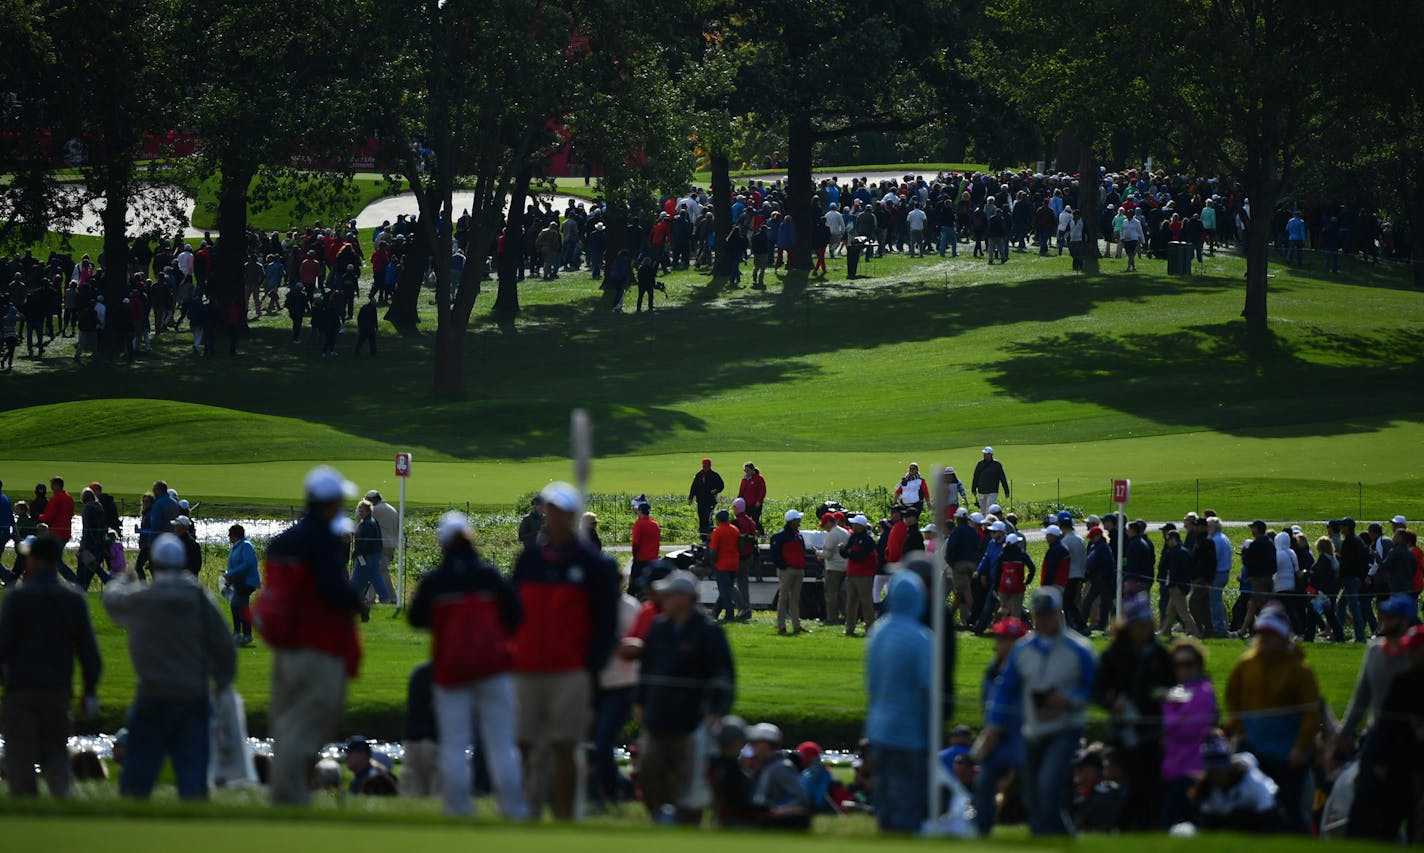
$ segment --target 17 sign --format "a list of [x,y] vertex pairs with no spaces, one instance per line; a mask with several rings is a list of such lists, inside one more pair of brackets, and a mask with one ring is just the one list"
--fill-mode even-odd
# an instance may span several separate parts
[[1129,502],[1130,492],[1130,480],[1126,479],[1118,479],[1113,481],[1112,502],[1118,504],[1125,504]]
[[411,453],[407,452],[396,453],[395,460],[395,476],[404,478],[410,476],[411,468]]

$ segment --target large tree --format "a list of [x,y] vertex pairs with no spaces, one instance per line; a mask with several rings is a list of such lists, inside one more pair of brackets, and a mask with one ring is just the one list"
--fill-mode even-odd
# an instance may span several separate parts
[[[429,248],[437,322],[434,352],[434,391],[442,396],[463,394],[466,335],[484,271],[484,250],[503,226],[506,202],[521,175],[546,158],[556,138],[551,122],[558,120],[581,52],[571,42],[571,16],[557,5],[525,0],[422,0],[379,28],[378,48],[388,60],[372,72],[378,90],[376,123],[385,144],[384,152],[413,192],[418,208],[420,237]],[[458,214],[452,199],[457,186],[471,188],[469,245],[472,253],[458,280],[452,276],[453,226]],[[415,316],[398,316],[393,319],[412,324]],[[411,282],[401,282],[409,303]]]

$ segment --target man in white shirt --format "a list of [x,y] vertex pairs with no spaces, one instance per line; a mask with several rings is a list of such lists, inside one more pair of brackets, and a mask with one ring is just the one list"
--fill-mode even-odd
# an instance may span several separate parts
[[909,229],[910,257],[916,257],[924,245],[924,237],[927,220],[927,216],[924,210],[918,205],[913,205],[906,215],[906,222]]
[[1130,208],[1125,211],[1126,218],[1123,223],[1120,236],[1123,249],[1126,253],[1128,262],[1127,271],[1136,271],[1135,262],[1139,246],[1144,239],[1142,223],[1136,218],[1136,209]]
[[832,206],[824,215],[824,220],[828,230],[829,238],[827,249],[829,257],[835,257],[840,246],[845,232],[845,220],[842,214],[836,207]]

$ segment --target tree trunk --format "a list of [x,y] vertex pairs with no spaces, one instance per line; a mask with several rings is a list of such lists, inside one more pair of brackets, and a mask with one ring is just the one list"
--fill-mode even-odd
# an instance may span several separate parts
[[532,175],[527,167],[517,173],[510,197],[504,232],[503,249],[498,259],[497,275],[498,279],[496,299],[493,308],[494,312],[516,313],[520,310],[518,292],[518,273],[522,260],[522,254],[525,207]]
[[1085,142],[1080,145],[1079,193],[1077,202],[1083,224],[1082,273],[1086,275],[1096,275],[1099,271],[1098,242],[1099,202],[1099,177],[1098,164],[1090,145]]
[[607,204],[607,210],[605,218],[606,230],[604,281],[605,290],[614,259],[625,249],[635,253],[638,247],[629,245],[629,225],[627,211],[627,198],[623,181],[618,175],[618,169],[610,169],[604,178],[605,200]]
[[1420,156],[1413,165],[1412,174],[1406,170],[1409,177],[1405,194],[1411,240],[1411,256],[1414,284],[1424,289],[1424,156]]
[[243,299],[243,271],[247,250],[247,204],[250,184],[256,167],[224,159],[220,161],[221,179],[218,194],[218,236],[210,278],[209,301],[211,305],[223,309]]
[[122,303],[128,292],[128,270],[130,247],[126,232],[126,223],[131,182],[131,166],[116,163],[109,165],[108,180],[104,188],[105,207],[101,217],[104,232],[102,261],[105,273],[103,289],[107,317],[104,330],[99,336],[100,354],[104,357],[113,357],[125,352],[126,343],[114,335],[118,325],[113,319],[116,313],[124,307]]
[[711,185],[713,205],[714,256],[713,277],[727,277],[730,265],[725,250],[726,239],[733,225],[731,215],[732,197],[728,155],[724,152],[714,152],[711,156]]
[[462,333],[454,328],[454,324],[447,324],[436,332],[434,390],[437,396],[448,398],[462,395],[464,390],[463,369]]
[[809,115],[793,115],[788,122],[788,175],[786,216],[791,216],[795,232],[795,245],[788,260],[789,269],[800,273],[803,277],[808,275],[811,265],[812,225],[811,221],[813,189],[812,180],[814,141]]
[[[1246,296],[1242,316],[1247,319],[1249,324],[1264,326],[1267,318],[1267,294],[1272,204],[1269,200],[1254,204],[1245,235],[1246,281]],[[1265,192],[1261,186],[1252,188],[1251,198],[1266,200],[1273,198],[1273,194]]]
[[404,331],[411,331],[419,324],[418,307],[426,269],[430,258],[429,244],[423,228],[418,227],[413,229],[408,239],[409,245],[403,260],[403,266],[399,274],[395,291],[385,319]]

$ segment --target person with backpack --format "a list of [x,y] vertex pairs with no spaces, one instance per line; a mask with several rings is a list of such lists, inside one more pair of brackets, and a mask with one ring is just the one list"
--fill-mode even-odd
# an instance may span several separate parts
[[992,583],[1000,602],[998,618],[1020,618],[1023,614],[1024,593],[1034,579],[1036,567],[1032,559],[1022,548],[1023,539],[1017,534],[1010,534],[1004,538],[1004,547],[992,571]]
[[515,741],[516,710],[513,678],[513,638],[523,618],[523,607],[513,586],[476,549],[470,522],[463,514],[451,511],[440,517],[436,533],[442,563],[422,579],[408,613],[411,626],[432,631],[433,640],[433,693],[440,752],[439,764],[444,811],[451,816],[466,816],[473,812],[470,763],[466,751],[473,746],[472,729],[478,721],[481,747],[505,819],[520,820],[528,816],[519,751]]

